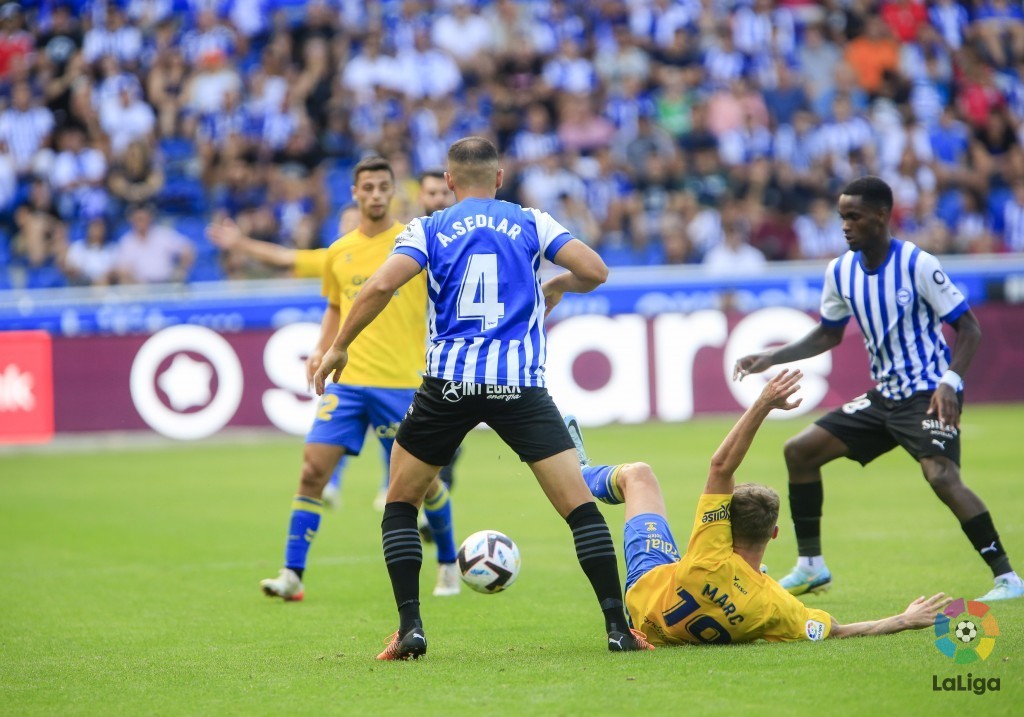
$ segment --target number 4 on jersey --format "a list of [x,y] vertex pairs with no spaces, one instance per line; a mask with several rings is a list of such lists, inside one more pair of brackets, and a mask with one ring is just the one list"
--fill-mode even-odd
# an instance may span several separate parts
[[498,274],[496,254],[472,254],[469,259],[461,285],[458,300],[458,320],[480,319],[481,323],[481,330],[485,331],[496,327],[500,320],[504,315],[504,303],[498,301]]

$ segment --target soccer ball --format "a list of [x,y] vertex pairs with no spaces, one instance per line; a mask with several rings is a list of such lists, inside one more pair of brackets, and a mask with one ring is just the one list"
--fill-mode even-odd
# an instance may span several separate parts
[[955,632],[957,639],[966,644],[971,642],[977,635],[976,627],[973,622],[967,621],[958,622]]
[[521,561],[518,547],[507,535],[494,530],[483,530],[472,534],[462,543],[458,551],[458,563],[462,579],[469,587],[478,592],[492,594],[505,590],[515,581],[519,573]]

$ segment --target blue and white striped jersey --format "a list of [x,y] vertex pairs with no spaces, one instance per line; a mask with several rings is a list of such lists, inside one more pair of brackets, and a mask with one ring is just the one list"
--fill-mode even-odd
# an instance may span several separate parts
[[949,365],[950,351],[942,335],[941,323],[954,321],[969,309],[963,295],[944,272],[934,256],[909,243],[893,239],[885,263],[873,272],[863,268],[861,253],[850,251],[831,261],[826,271],[820,311],[822,325],[843,327],[852,315],[860,326],[869,356],[871,373],[879,391],[888,398],[899,399],[910,397],[915,391],[934,390]]
[[514,386],[545,386],[546,340],[544,326],[545,303],[538,274],[542,256],[550,260],[572,238],[565,228],[544,212],[500,200],[469,198],[427,217],[415,218],[396,239],[394,252],[412,257],[428,270],[428,342],[426,361],[428,375],[446,380]]

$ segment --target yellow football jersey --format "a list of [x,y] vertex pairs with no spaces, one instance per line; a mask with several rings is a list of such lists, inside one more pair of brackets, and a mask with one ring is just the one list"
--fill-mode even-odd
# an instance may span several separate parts
[[705,494],[700,498],[692,533],[685,553],[678,562],[657,567],[642,576],[626,593],[626,605],[635,626],[654,644],[715,643],[747,642],[759,639],[771,641],[821,640],[828,636],[833,621],[827,612],[806,607],[771,578],[754,569],[733,550],[730,511],[732,496]]
[[328,249],[323,248],[312,250],[295,250],[295,262],[293,273],[295,277],[304,278],[322,278],[324,274],[324,268],[326,264]]
[[[349,348],[349,362],[341,378],[341,384],[388,388],[415,388],[419,386],[425,365],[427,293],[425,272],[421,272],[397,292],[383,312],[362,332]],[[328,248],[323,277],[322,292],[330,304],[339,307],[343,322],[361,286],[381,266],[391,253],[396,237],[405,227],[396,222],[387,230],[373,237],[366,236],[357,229],[342,237]]]

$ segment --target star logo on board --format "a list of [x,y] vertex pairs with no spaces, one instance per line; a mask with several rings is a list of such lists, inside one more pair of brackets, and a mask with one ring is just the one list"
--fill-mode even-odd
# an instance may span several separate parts
[[31,373],[24,372],[16,365],[12,363],[6,366],[0,373],[0,412],[13,411],[23,411],[30,412],[35,408],[36,402],[33,391],[34,383],[34,378]]
[[196,361],[185,354],[178,354],[166,371],[161,374],[156,382],[159,388],[166,394],[171,407],[176,411],[184,411],[194,407],[205,406],[210,402],[212,394],[210,386],[213,375],[213,369],[208,363]]

